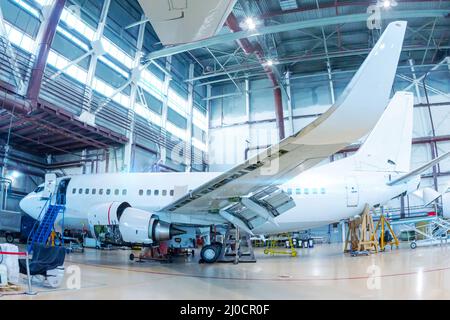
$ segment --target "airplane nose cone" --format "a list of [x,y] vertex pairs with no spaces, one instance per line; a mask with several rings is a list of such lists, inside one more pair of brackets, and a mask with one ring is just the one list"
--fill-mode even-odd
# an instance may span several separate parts
[[19,203],[19,205],[20,209],[29,215],[32,216],[32,209],[31,202],[28,195],[26,197],[22,199]]

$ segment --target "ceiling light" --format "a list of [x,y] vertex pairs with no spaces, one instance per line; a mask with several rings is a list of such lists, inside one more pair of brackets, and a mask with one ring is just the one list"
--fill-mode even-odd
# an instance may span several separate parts
[[21,175],[20,172],[14,170],[14,171],[9,172],[7,176],[5,177],[10,180],[11,180],[12,183]]
[[267,66],[271,67],[269,66],[273,66],[274,63],[273,60],[269,59],[269,61],[268,59],[266,63],[267,65]]
[[255,30],[256,28],[256,24],[253,18],[250,17],[245,20],[246,27],[247,25],[248,30]]
[[390,8],[391,6],[391,1],[389,0],[384,0],[383,3],[383,7],[386,8]]
[[14,170],[14,171],[11,172],[11,176],[14,178],[18,178],[20,176],[20,172]]

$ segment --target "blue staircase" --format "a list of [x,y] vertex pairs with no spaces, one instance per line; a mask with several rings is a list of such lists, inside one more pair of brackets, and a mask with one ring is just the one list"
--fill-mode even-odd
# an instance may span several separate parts
[[61,205],[49,205],[40,223],[38,221],[33,229],[30,234],[28,244],[29,242],[28,248],[28,252],[31,252],[36,244],[42,245],[46,245],[48,239],[53,229],[56,219],[60,212],[64,211],[65,206]]

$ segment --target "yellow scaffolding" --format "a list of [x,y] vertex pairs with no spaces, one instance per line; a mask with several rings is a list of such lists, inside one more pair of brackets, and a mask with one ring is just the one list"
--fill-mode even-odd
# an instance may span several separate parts
[[291,235],[289,234],[284,234],[281,236],[285,236],[287,237],[289,242],[290,250],[283,250],[277,246],[277,241],[279,240],[274,239],[270,239],[268,240],[268,244],[264,251],[264,254],[268,255],[269,254],[273,255],[278,254],[282,254],[289,255],[295,258],[298,254],[294,246],[293,240]]
[[[381,229],[380,234],[379,240],[380,250],[383,251],[385,250],[386,246],[391,245],[391,250],[394,245],[398,248],[399,246],[399,241],[392,228],[390,224],[383,214],[382,214],[376,226],[373,234],[372,235],[371,240],[374,240],[376,235],[377,235],[378,230]],[[390,231],[392,238],[391,240],[387,241],[385,237],[387,228]]]

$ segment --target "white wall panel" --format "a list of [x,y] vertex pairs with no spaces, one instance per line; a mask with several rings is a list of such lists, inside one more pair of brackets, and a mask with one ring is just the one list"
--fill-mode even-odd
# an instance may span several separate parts
[[[450,152],[450,142],[439,142],[438,144],[437,142],[438,155],[442,155],[448,152]],[[448,158],[440,162],[440,168],[441,172],[450,172],[450,159]]]
[[220,172],[227,170],[243,160],[245,151],[247,147],[246,140],[249,140],[249,129],[248,125],[243,125],[241,126],[235,126],[218,129],[211,129],[209,135],[210,143],[211,149],[210,147],[209,157],[210,171]]
[[450,102],[448,105],[442,106],[436,106],[432,107],[432,113],[434,125],[436,133],[436,135],[449,135],[450,133]]

